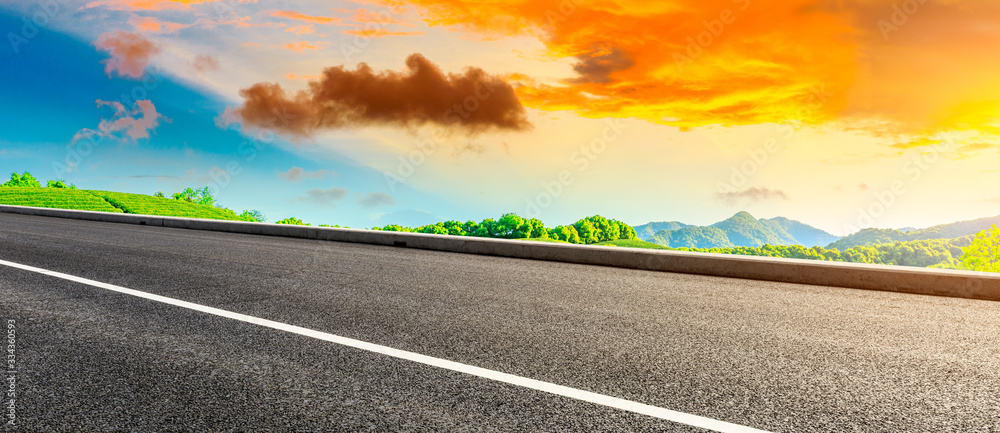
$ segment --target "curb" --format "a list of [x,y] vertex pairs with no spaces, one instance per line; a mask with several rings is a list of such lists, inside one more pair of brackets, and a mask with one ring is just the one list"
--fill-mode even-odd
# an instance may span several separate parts
[[986,300],[1000,301],[1000,274],[881,265],[704,253],[565,244],[500,239],[318,227],[98,212],[0,205],[0,212],[93,221],[296,238],[404,247],[440,251],[635,269],[838,287]]

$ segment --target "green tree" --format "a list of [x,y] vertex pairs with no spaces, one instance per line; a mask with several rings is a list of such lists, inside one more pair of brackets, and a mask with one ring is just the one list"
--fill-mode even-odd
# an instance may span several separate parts
[[[61,180],[49,180],[47,183],[47,187],[52,188],[62,188],[69,189],[70,187],[64,182],[66,181],[59,179]],[[75,186],[72,188],[75,189]]]
[[293,217],[288,217],[290,218],[283,219],[275,222],[275,224],[296,225],[301,225],[308,226],[311,224],[307,224],[303,222],[303,221]]
[[255,222],[266,222],[267,218],[263,213],[258,210],[246,210],[237,217],[242,221]]
[[15,171],[11,175],[11,179],[7,182],[1,185],[3,187],[29,187],[40,188],[41,186],[40,182],[30,174],[30,172],[25,171],[22,175],[18,175]]
[[1000,272],[1000,230],[995,224],[989,229],[983,231],[976,235],[968,247],[963,248],[963,253],[961,257],[961,267],[967,270],[989,272]]
[[173,198],[177,200],[182,200],[194,203],[210,206],[215,206],[216,202],[216,198],[212,194],[207,186],[201,189],[197,189],[187,188],[183,191],[173,194]]

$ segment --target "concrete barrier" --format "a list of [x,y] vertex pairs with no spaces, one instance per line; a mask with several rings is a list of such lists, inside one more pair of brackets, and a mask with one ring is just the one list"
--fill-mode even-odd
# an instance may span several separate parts
[[83,211],[0,205],[0,212],[106,222],[237,233],[392,246],[441,251],[625,268],[770,281],[1000,301],[1000,274],[894,266],[718,254],[611,247],[424,234],[242,222]]

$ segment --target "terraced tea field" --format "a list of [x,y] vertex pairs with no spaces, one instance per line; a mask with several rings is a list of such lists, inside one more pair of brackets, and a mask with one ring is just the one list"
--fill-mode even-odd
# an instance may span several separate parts
[[115,207],[122,210],[126,213],[163,216],[170,216],[211,219],[230,220],[239,220],[238,216],[231,210],[193,203],[185,201],[145,195],[114,192],[88,190],[87,192],[106,201]]
[[90,193],[81,190],[50,188],[8,188],[0,187],[0,204],[37,207],[66,209],[123,213],[124,211],[115,207],[107,201]]
[[102,191],[53,188],[0,187],[0,204],[38,207],[122,213],[227,220],[241,220],[233,211],[189,202],[145,195]]

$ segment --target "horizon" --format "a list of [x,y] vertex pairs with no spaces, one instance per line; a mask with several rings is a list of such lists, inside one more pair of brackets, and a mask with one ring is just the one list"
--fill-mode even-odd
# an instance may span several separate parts
[[597,214],[635,226],[668,220],[706,227],[745,210],[756,218],[786,217],[842,237],[852,228],[921,228],[1000,215],[1000,197],[990,187],[1000,181],[1000,85],[990,74],[1000,63],[995,47],[1000,31],[989,24],[1000,18],[1000,5],[975,0],[902,6],[892,1],[775,1],[717,0],[692,7],[620,0],[611,8],[580,0],[495,3],[471,15],[465,3],[434,0],[353,2],[210,0],[54,0],[30,4],[0,0],[0,25],[8,31],[0,49],[5,100],[0,112],[0,168],[97,189],[146,194],[209,186],[222,204],[235,210],[259,209],[272,221],[293,216],[314,224],[378,227],[393,224],[417,226],[444,220],[481,220],[512,212],[556,226]]

